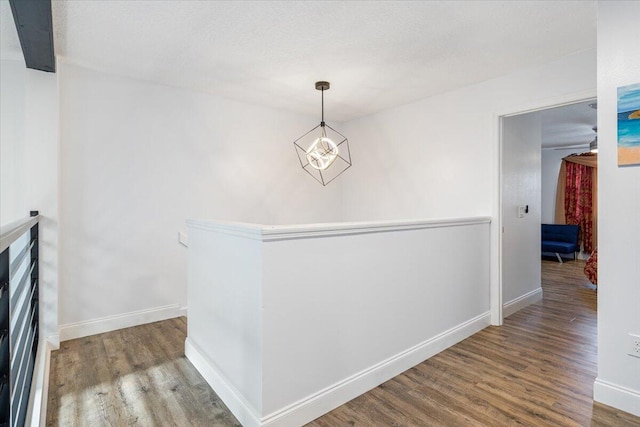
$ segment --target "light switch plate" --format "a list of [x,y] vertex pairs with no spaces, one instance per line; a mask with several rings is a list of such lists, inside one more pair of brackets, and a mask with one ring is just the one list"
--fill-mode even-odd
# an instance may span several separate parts
[[525,214],[525,210],[526,210],[525,206],[519,206],[518,209],[518,218],[524,218]]
[[186,233],[179,231],[178,235],[179,241],[179,243],[186,247],[188,247],[188,236]]

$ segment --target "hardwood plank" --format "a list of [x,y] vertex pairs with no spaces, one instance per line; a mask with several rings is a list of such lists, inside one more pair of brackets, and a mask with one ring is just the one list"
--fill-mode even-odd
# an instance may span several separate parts
[[240,425],[223,403],[184,356],[184,340],[186,336],[186,323],[184,317],[64,342],[59,350],[52,353],[47,421],[47,426],[238,426]]

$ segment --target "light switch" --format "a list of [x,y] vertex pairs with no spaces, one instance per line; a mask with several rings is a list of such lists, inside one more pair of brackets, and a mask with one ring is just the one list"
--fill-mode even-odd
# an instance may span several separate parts
[[524,218],[526,211],[526,207],[524,206],[519,206],[518,209],[518,218]]

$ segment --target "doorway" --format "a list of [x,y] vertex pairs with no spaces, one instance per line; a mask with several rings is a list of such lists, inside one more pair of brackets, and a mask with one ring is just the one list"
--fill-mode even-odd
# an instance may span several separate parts
[[[542,298],[542,291],[540,275],[541,262],[540,239],[540,223],[549,220],[550,205],[555,206],[555,191],[549,194],[550,182],[557,182],[557,173],[549,165],[547,157],[562,159],[562,149],[568,154],[587,147],[594,135],[596,111],[591,109],[576,120],[575,110],[588,108],[588,104],[595,102],[595,97],[582,94],[541,105],[537,105],[527,110],[507,113],[497,116],[499,140],[498,159],[498,170],[497,220],[494,226],[494,245],[497,249],[493,264],[496,274],[492,283],[492,323],[499,326],[505,317]],[[543,150],[545,163],[543,176]]]

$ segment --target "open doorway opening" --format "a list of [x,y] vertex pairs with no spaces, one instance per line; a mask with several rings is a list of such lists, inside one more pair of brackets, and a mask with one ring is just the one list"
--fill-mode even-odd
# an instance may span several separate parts
[[[566,296],[578,288],[593,292],[595,279],[585,274],[585,260],[590,257],[597,244],[597,204],[593,199],[597,194],[597,167],[593,169],[584,165],[590,162],[597,166],[597,154],[590,153],[597,145],[597,112],[595,99],[502,118],[501,195],[501,255],[502,313],[505,318],[553,293],[561,283],[571,283],[561,293]],[[595,298],[584,307],[588,313],[593,307],[593,320],[595,329]]]
[[[542,132],[541,147],[541,218],[543,234],[542,240],[545,241],[545,231],[551,232],[551,242],[542,245],[543,257],[554,259],[561,263],[567,259],[587,259],[597,246],[597,104],[595,100],[593,100],[540,111]],[[554,245],[555,232],[560,232],[559,237],[566,240]],[[574,233],[575,227],[561,227],[556,225],[574,225],[578,227],[578,233]],[[567,232],[566,236],[561,233]]]

